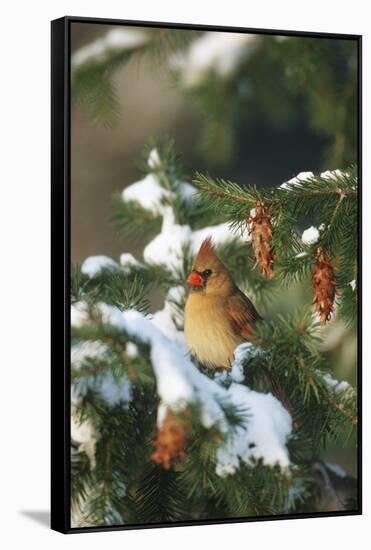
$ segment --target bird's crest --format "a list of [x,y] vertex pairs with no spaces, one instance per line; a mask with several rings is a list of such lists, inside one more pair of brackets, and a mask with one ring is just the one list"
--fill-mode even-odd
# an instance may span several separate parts
[[205,269],[221,267],[222,264],[215,251],[215,246],[210,236],[207,236],[202,243],[194,261],[194,268],[202,272]]
[[197,256],[199,259],[203,259],[212,256],[210,255],[215,255],[215,248],[211,236],[207,236],[209,237],[205,238],[201,245]]

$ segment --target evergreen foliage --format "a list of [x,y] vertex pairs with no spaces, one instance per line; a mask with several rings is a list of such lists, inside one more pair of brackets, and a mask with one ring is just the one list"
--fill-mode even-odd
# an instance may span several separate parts
[[[73,268],[71,276],[71,399],[73,419],[71,461],[72,525],[76,526],[166,522],[178,520],[249,517],[321,510],[321,498],[331,492],[333,509],[353,509],[356,497],[352,483],[352,500],[339,494],[337,484],[342,477],[333,473],[323,460],[326,447],[333,440],[345,442],[357,425],[357,402],[355,388],[332,377],[329,353],[323,350],[323,324],[313,310],[309,294],[301,308],[276,315],[270,305],[284,287],[292,288],[300,282],[310,287],[319,247],[336,269],[334,285],[339,294],[327,324],[338,323],[337,314],[343,315],[351,327],[356,325],[357,235],[357,167],[314,176],[306,176],[270,189],[259,189],[199,174],[194,177],[194,188],[185,181],[171,142],[146,150],[146,169],[157,191],[157,202],[146,208],[138,190],[137,199],[125,200],[125,194],[115,197],[114,219],[120,232],[136,236],[140,230],[147,242],[141,260],[125,257],[118,263],[105,259],[102,264],[93,259]],[[235,280],[257,305],[266,320],[256,325],[250,345],[242,345],[231,372],[215,373],[186,354],[182,338],[186,281],[201,232],[215,236],[218,253],[234,274]],[[273,279],[265,278],[254,265],[250,223],[258,204],[265,204],[272,229]],[[153,459],[157,440],[164,439],[166,421],[179,429],[183,452],[172,455],[170,467]],[[275,417],[277,424],[260,446],[264,433],[249,435],[259,414]],[[185,385],[191,396],[176,405],[168,395],[176,384]],[[148,295],[153,289],[165,296],[163,310],[153,313]],[[317,228],[317,238],[305,245],[301,234],[308,225]],[[243,405],[236,392],[256,398],[261,405]],[[246,445],[246,437],[253,437],[242,457],[235,450],[235,445]],[[162,240],[154,255],[154,244],[160,236]],[[277,449],[272,451],[273,437],[277,435]],[[269,460],[269,452],[281,452]],[[183,236],[176,249],[177,234]]]
[[[147,55],[157,66],[166,58],[176,51],[180,51],[184,48],[199,34],[195,31],[180,32],[169,29],[160,29],[153,31],[148,30],[145,35],[143,29],[129,29],[139,35],[135,41],[130,40],[126,41],[124,36],[120,40],[120,30],[108,31],[106,39],[98,38],[92,48],[88,46],[83,49],[83,55],[72,57],[71,76],[71,97],[73,104],[81,104],[88,112],[94,124],[109,127],[116,126],[120,113],[120,105],[114,79],[116,72],[126,64],[135,56]],[[125,35],[125,30],[121,29],[121,34]]]
[[[327,150],[326,160],[330,168],[356,163],[357,125],[357,46],[355,40],[340,39],[336,40],[310,37],[250,35],[251,39],[241,40],[239,49],[230,51],[230,43],[226,37],[223,60],[228,68],[232,54],[238,60],[229,71],[218,70],[218,65],[213,64],[215,53],[211,54],[210,61],[204,59],[206,42],[208,33],[181,29],[139,29],[145,36],[135,44],[124,40],[113,45],[100,39],[92,44],[91,55],[87,55],[81,63],[72,62],[72,98],[87,109],[96,124],[111,126],[118,120],[120,109],[115,82],[116,71],[131,60],[145,57],[156,70],[166,69],[171,85],[176,86],[201,116],[202,128],[198,145],[212,162],[223,164],[235,153],[244,128],[252,130],[258,125],[266,125],[283,131],[289,126],[295,126],[299,134],[304,123],[325,140]],[[124,35],[139,30],[122,27],[118,31]],[[183,62],[188,56],[189,72]],[[270,93],[273,81],[275,94]]]
[[[275,188],[258,189],[253,186],[242,187],[232,182],[214,179],[197,173],[193,183],[198,187],[201,204],[222,213],[236,230],[244,231],[249,225],[250,211],[260,203],[269,208],[274,230],[272,244],[278,259],[276,264],[279,277],[288,284],[305,279],[311,271],[319,246],[334,260],[336,272],[336,287],[341,295],[349,295],[351,291],[350,283],[356,279],[358,250],[356,236],[358,204],[357,179],[357,168],[353,166],[344,171],[326,172],[320,175],[297,178]],[[303,243],[297,230],[309,225],[308,220],[314,225],[319,226],[319,236],[314,245]],[[339,308],[348,322],[354,323],[356,318],[356,307],[349,306],[345,300],[340,300]],[[354,305],[357,300],[351,299]]]

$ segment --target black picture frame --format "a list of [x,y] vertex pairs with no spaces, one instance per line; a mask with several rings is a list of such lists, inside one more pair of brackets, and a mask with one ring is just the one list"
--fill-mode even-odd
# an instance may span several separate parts
[[164,523],[134,524],[100,527],[71,528],[70,521],[70,315],[70,248],[71,242],[70,219],[70,149],[71,145],[70,50],[71,25],[75,23],[115,25],[200,30],[291,36],[333,38],[356,41],[358,50],[358,178],[362,182],[362,36],[353,34],[324,33],[271,29],[264,29],[155,22],[68,16],[51,21],[51,528],[62,533],[71,533],[202,525],[297,519],[338,516],[358,515],[362,514],[362,309],[362,187],[361,184],[358,202],[358,229],[359,293],[357,342],[358,378],[358,481],[358,509],[349,511],[319,512],[257,517],[178,521]]

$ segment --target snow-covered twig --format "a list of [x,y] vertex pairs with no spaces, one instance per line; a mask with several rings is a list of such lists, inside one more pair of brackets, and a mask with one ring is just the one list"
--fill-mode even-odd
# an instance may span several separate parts
[[[163,310],[156,313],[151,320],[134,310],[121,312],[116,308],[103,303],[98,305],[102,321],[124,331],[129,336],[150,346],[150,357],[157,384],[157,391],[161,401],[158,413],[158,422],[160,427],[169,409],[176,412],[184,410],[190,404],[196,404],[200,410],[200,422],[208,429],[214,426],[227,436],[226,442],[218,449],[216,471],[221,476],[232,474],[238,469],[241,461],[248,463],[253,459],[261,459],[265,464],[272,465],[277,464],[284,468],[289,467],[290,461],[286,444],[292,428],[291,417],[277,399],[271,394],[260,393],[234,381],[228,389],[201,373],[190,360],[183,333],[177,330],[172,318],[173,312],[171,302],[167,299]],[[242,423],[233,429],[229,424],[225,411],[230,405],[242,414]],[[238,364],[242,359],[238,356],[236,365],[231,368],[237,376]],[[87,318],[83,321],[79,317],[78,324],[87,322]],[[81,311],[81,307],[77,304],[73,305]]]

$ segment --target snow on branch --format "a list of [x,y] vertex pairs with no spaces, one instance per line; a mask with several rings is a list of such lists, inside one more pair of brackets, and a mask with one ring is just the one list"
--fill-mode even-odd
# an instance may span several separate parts
[[96,276],[100,272],[105,269],[106,270],[114,271],[119,268],[118,264],[111,258],[103,255],[94,255],[96,256],[91,256],[85,259],[81,267],[81,270],[83,274],[87,275],[91,278]]
[[323,373],[319,371],[316,374],[317,381],[321,384],[324,391],[322,392],[325,400],[339,413],[351,421],[353,425],[356,425],[358,421],[357,412],[357,394],[355,389],[346,381],[339,381],[332,377],[331,373]]
[[[298,188],[305,186],[305,183],[308,182],[314,181],[316,177],[313,172],[301,172],[294,177],[278,186],[280,188],[289,191],[293,189]],[[323,180],[336,181],[340,178],[349,178],[350,176],[349,172],[338,169],[334,170],[328,170],[321,173],[319,177]]]
[[[248,463],[253,459],[262,460],[264,464],[271,465],[277,464],[284,468],[289,467],[290,461],[286,443],[292,428],[291,417],[279,401],[271,394],[258,393],[235,381],[226,389],[216,380],[212,380],[198,370],[190,359],[183,332],[178,331],[173,321],[174,307],[169,298],[174,297],[179,298],[180,289],[171,289],[163,309],[155,314],[151,320],[135,310],[121,312],[115,307],[102,303],[97,305],[102,321],[121,330],[135,340],[149,345],[151,362],[156,380],[160,404],[158,411],[158,424],[160,428],[168,411],[178,412],[183,411],[191,404],[198,406],[200,411],[200,421],[205,428],[217,427],[226,437],[225,442],[217,450],[216,473],[221,476],[235,473],[242,461]],[[225,408],[232,406],[241,414],[241,423],[236,427],[229,424]],[[88,322],[88,317],[82,318],[83,305],[76,304],[72,307],[79,312],[71,316],[77,322],[77,326]],[[242,360],[241,349],[236,358],[237,363],[232,369],[233,379],[238,380],[238,366]],[[245,353],[252,353],[247,348]]]
[[293,186],[296,186],[301,187],[302,183],[301,182],[309,179],[314,177],[314,176],[313,172],[301,172],[286,182],[282,183],[279,187],[286,190],[290,190]]
[[[130,379],[125,375],[120,378],[115,378],[112,374],[110,367],[116,358],[110,355],[110,350],[108,346],[99,341],[84,341],[71,345],[71,366],[73,370],[72,375],[73,384],[71,388],[71,401],[74,405],[78,405],[89,389],[92,390],[103,400],[110,406],[114,406],[120,403],[127,408],[132,396],[132,389]],[[99,368],[100,365],[104,365],[104,368]],[[74,311],[77,306],[73,306]]]
[[78,452],[85,452],[89,459],[92,468],[95,468],[95,452],[97,440],[99,439],[99,435],[93,425],[90,419],[86,419],[82,421],[78,421],[75,409],[72,407],[71,424],[71,439],[78,444]]
[[320,235],[319,231],[317,227],[311,226],[303,232],[302,236],[302,240],[303,244],[310,245],[317,243],[320,237]]
[[236,239],[236,235],[231,231],[228,224],[224,223],[213,226],[206,227],[200,230],[194,231],[187,225],[180,225],[175,223],[172,210],[168,206],[168,210],[164,212],[163,221],[161,232],[146,246],[143,252],[144,260],[149,263],[165,265],[175,274],[181,270],[183,263],[184,249],[188,247],[191,254],[194,255],[198,250],[202,242],[205,238],[210,236],[215,244],[219,245],[230,242]]
[[194,87],[203,83],[211,71],[221,78],[227,78],[233,75],[243,61],[249,58],[255,51],[261,42],[261,37],[253,34],[240,34],[215,32],[216,33],[206,33],[194,41],[186,52],[179,52],[170,59],[170,64],[174,70],[181,74],[182,84],[186,87]]
[[73,69],[85,64],[92,62],[104,62],[109,58],[112,53],[121,52],[135,49],[140,46],[144,45],[149,39],[149,35],[142,30],[129,28],[117,28],[109,31],[103,37],[98,39],[87,45],[80,48],[72,55],[71,62]]
[[347,381],[339,381],[336,379],[332,377],[330,373],[324,373],[326,374],[322,374],[322,378],[328,389],[332,391],[336,394],[341,394],[344,392],[349,393],[349,395],[354,393],[354,389],[351,386]]
[[[148,163],[149,168],[155,171],[150,173],[141,180],[130,185],[122,191],[122,200],[127,203],[134,202],[154,214],[162,217],[162,225],[161,232],[148,243],[143,252],[145,262],[157,265],[165,265],[173,274],[177,274],[182,268],[184,252],[187,247],[191,254],[195,254],[206,237],[211,236],[216,246],[236,240],[242,240],[242,237],[233,232],[228,223],[223,223],[193,231],[189,225],[181,225],[177,223],[173,204],[177,196],[187,203],[191,203],[195,198],[197,191],[195,187],[187,182],[175,180],[170,188],[162,183],[162,161],[157,149],[153,149],[149,154]],[[249,236],[245,236],[244,241],[248,240]]]
[[190,183],[176,179],[173,183],[173,188],[170,189],[169,186],[165,186],[161,180],[161,176],[166,170],[161,159],[157,148],[153,148],[149,153],[147,164],[150,171],[143,179],[130,185],[123,190],[122,195],[122,201],[127,202],[134,201],[147,210],[149,210],[158,215],[163,215],[166,210],[166,204],[174,200],[178,194],[185,202],[191,201],[196,190]]
[[290,462],[286,444],[288,438],[291,433],[292,425],[291,417],[283,406],[271,393],[265,394],[254,391],[241,384],[233,383],[227,391],[233,404],[237,407],[245,407],[249,415],[245,424],[237,427],[234,434],[229,439],[226,445],[217,450],[217,474],[222,476],[235,473],[239,466],[240,460],[249,463],[251,459],[262,459],[264,464],[271,465],[279,464],[283,468],[288,467]]

